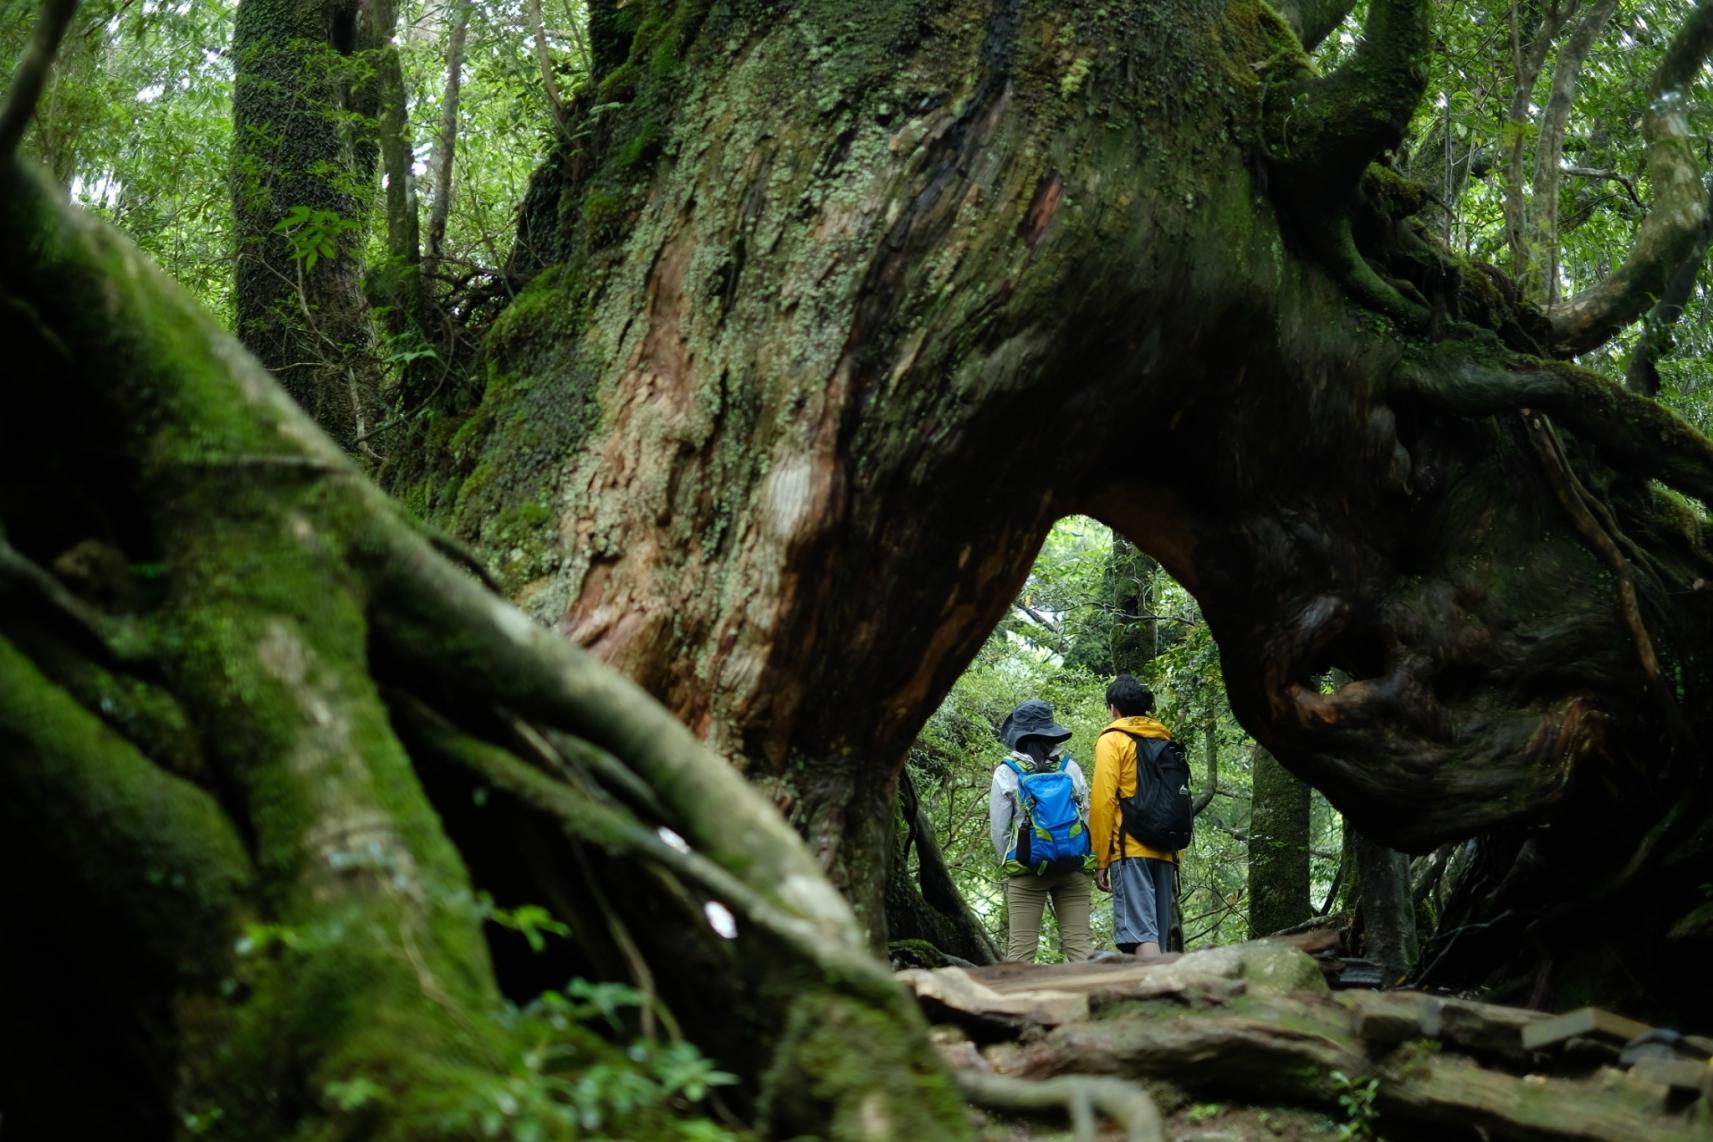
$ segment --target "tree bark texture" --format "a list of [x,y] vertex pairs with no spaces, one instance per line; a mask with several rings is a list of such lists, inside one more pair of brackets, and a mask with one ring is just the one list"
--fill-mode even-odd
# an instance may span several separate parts
[[1254,939],[1295,926],[1312,917],[1314,910],[1310,901],[1310,787],[1286,769],[1262,747],[1257,746],[1251,751],[1252,795],[1248,848],[1249,933]]
[[1102,574],[1099,622],[1084,627],[1065,658],[1068,664],[1083,664],[1096,674],[1110,678],[1121,673],[1138,674],[1161,650],[1160,622],[1156,612],[1153,579],[1159,565],[1123,536],[1115,534]]
[[[744,771],[793,821],[880,943],[894,785],[906,745],[1017,591],[1051,521],[1077,511],[1111,523],[1196,595],[1220,644],[1233,707],[1251,733],[1381,843],[1413,851],[1477,833],[1530,836],[1564,906],[1581,897],[1592,827],[1610,840],[1609,879],[1656,867],[1636,902],[1656,911],[1613,941],[1662,935],[1693,899],[1708,772],[1700,750],[1708,571],[1692,517],[1618,469],[1703,498],[1713,494],[1713,449],[1682,421],[1594,373],[1546,356],[1553,330],[1439,247],[1413,218],[1426,194],[1368,160],[1396,142],[1421,91],[1428,9],[1405,0],[1372,5],[1362,45],[1337,73],[1311,76],[1288,29],[1261,5],[1109,5],[1084,13],[1029,3],[900,3],[845,10],[640,2],[591,13],[602,76],[585,100],[617,104],[538,176],[521,225],[541,270],[490,334],[482,401],[443,429],[458,443],[393,484],[407,500],[476,544],[525,609],[639,682]],[[1313,680],[1336,664],[1354,680],[1324,695]],[[1075,441],[1044,461],[1024,440]]]
[[1382,965],[1388,983],[1399,983],[1417,964],[1418,950],[1413,894],[1409,874],[1409,863],[1405,854],[1379,845],[1353,829],[1352,853],[1356,866],[1356,884],[1359,895],[1358,909],[1362,955]]
[[[245,0],[238,6],[234,35],[234,150],[231,180],[238,246],[234,296],[238,335],[288,391],[343,447],[354,451],[379,420],[381,376],[370,304],[363,287],[362,243],[375,185],[382,89],[398,81],[396,55],[389,46],[394,14],[391,2],[363,6],[349,0]],[[287,220],[295,207],[313,212],[293,227]],[[403,196],[408,185],[396,179],[390,193]],[[404,145],[402,131],[389,134],[393,145]],[[356,67],[359,52],[372,55]]]

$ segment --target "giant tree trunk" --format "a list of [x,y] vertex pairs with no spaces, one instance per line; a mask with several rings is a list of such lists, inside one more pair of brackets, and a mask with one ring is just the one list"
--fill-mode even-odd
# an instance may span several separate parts
[[[1580,348],[1644,309],[1654,251],[1682,244],[1669,218],[1645,233],[1636,264],[1546,320],[1509,302],[1410,219],[1426,197],[1369,160],[1396,142],[1420,91],[1427,7],[1404,0],[1373,4],[1362,49],[1333,76],[1311,77],[1290,31],[1260,4],[1108,5],[1085,12],[1015,0],[790,9],[654,0],[594,12],[600,116],[537,177],[522,223],[537,275],[489,337],[486,395],[458,427],[459,448],[396,486],[482,548],[525,609],[638,681],[748,774],[794,822],[879,942],[894,785],[906,743],[1003,611],[1054,518],[1079,511],[1112,523],[1196,594],[1222,647],[1234,709],[1250,732],[1381,842],[1415,851],[1474,832],[1527,837],[1548,880],[1506,924],[1566,923],[1593,878],[1626,889],[1641,918],[1613,942],[1657,940],[1695,901],[1707,774],[1700,749],[1707,566],[1690,517],[1646,481],[1713,493],[1709,446],[1678,420],[1599,376],[1537,355]],[[1648,125],[1664,197],[1678,194],[1685,145],[1666,121]],[[1329,696],[1311,682],[1332,665],[1355,679]]]

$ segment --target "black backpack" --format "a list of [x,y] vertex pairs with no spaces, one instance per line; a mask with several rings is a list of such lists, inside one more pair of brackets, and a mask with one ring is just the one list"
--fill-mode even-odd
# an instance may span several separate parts
[[1122,730],[1107,730],[1124,733],[1135,742],[1137,758],[1137,788],[1132,796],[1119,798],[1123,831],[1148,847],[1162,852],[1177,852],[1186,848],[1191,840],[1194,813],[1188,759],[1181,744],[1173,740],[1148,737]]

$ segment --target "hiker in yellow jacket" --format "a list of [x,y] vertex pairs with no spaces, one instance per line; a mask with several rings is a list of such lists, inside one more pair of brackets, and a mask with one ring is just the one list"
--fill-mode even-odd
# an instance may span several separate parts
[[1159,955],[1166,944],[1172,921],[1177,853],[1152,849],[1124,831],[1118,801],[1137,790],[1137,746],[1127,732],[1150,738],[1171,739],[1171,733],[1152,715],[1154,696],[1139,680],[1127,674],[1118,676],[1107,688],[1108,713],[1112,720],[1106,731],[1097,738],[1091,795],[1090,834],[1097,865],[1094,886],[1113,895],[1115,945],[1120,951],[1146,957]]

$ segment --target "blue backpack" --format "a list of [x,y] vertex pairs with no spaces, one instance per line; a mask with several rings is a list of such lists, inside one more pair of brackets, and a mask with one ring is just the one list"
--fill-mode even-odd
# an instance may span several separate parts
[[1007,853],[1003,868],[1010,875],[1029,874],[1047,876],[1092,867],[1095,863],[1088,828],[1080,813],[1071,776],[1055,761],[1052,770],[1025,771],[1015,759],[1008,757],[1004,761],[1018,776],[1018,805],[1021,816],[1011,851]]

